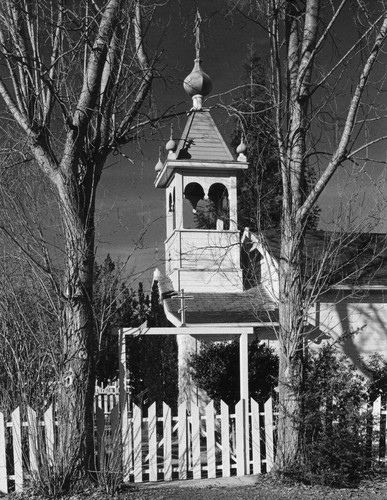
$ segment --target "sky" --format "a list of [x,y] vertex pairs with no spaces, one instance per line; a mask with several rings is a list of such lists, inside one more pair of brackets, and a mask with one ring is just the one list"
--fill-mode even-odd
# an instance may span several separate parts
[[[162,256],[165,237],[165,190],[154,188],[155,172],[154,168],[158,160],[159,146],[163,148],[162,154],[165,159],[165,145],[169,138],[170,130],[168,126],[157,131],[146,141],[126,147],[122,152],[131,160],[118,156],[111,157],[101,179],[97,201],[97,219],[98,223],[97,252],[98,260],[104,259],[108,252],[113,258],[125,263],[128,259],[127,269],[137,281],[141,279],[146,287],[150,285],[153,273],[149,271]],[[206,103],[212,106],[228,98],[226,94],[240,83],[241,67],[252,45],[259,52],[263,44],[257,36],[256,27],[242,20],[232,22],[225,19],[221,11],[224,0],[198,1],[196,1],[203,21],[201,55],[203,70],[210,75],[214,88]],[[178,111],[189,111],[192,105],[191,99],[186,95],[182,84],[184,79],[192,70],[195,53],[193,30],[195,15],[195,2],[174,2],[169,7],[160,9],[160,19],[155,36],[163,49],[164,81],[157,82],[154,91],[157,108],[162,112],[174,104]],[[213,116],[227,141],[232,129],[232,120],[225,112],[217,111]],[[174,120],[174,134],[177,138],[185,123],[185,117]]]
[[[109,253],[112,258],[127,263],[126,272],[132,275],[134,282],[142,281],[146,290],[150,289],[154,266],[161,267],[165,235],[164,213],[165,209],[164,189],[154,188],[155,172],[154,168],[158,160],[159,147],[162,147],[162,158],[165,159],[165,145],[169,138],[170,130],[168,125],[156,131],[145,141],[127,146],[123,151],[125,156],[114,156],[110,158],[100,183],[97,203],[98,237],[97,257],[100,261]],[[192,69],[195,53],[193,29],[197,4],[203,21],[201,26],[202,34],[201,58],[203,70],[210,75],[214,88],[206,103],[211,106],[228,100],[230,91],[240,84],[242,64],[251,50],[257,51],[265,62],[268,47],[266,40],[257,26],[241,18],[225,19],[222,10],[225,0],[207,0],[187,1],[172,0],[156,12],[156,23],[153,27],[152,43],[163,50],[161,61],[164,67],[163,80],[157,80],[154,89],[155,102],[160,113],[175,105],[177,111],[189,111],[192,102],[184,92],[182,82]],[[367,206],[381,212],[373,201],[381,191],[385,192],[386,182],[381,175],[382,167],[376,164],[363,170],[354,164],[353,169],[340,169],[338,173],[330,182],[319,203],[322,210],[322,220],[328,224],[334,219],[333,209],[337,207],[337,199],[344,200],[344,211],[351,213]],[[225,112],[217,111],[212,115],[227,142],[232,128],[232,120]],[[176,141],[185,123],[185,118],[174,119],[174,137]],[[355,190],[359,191],[358,199],[353,200],[352,194]],[[379,151],[377,156],[385,158],[384,152]],[[378,230],[386,230],[385,224]]]

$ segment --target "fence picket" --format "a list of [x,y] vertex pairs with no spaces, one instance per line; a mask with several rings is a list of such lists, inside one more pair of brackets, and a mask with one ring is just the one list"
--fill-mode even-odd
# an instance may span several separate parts
[[264,403],[265,428],[265,437],[266,459],[266,472],[270,472],[273,466],[274,462],[274,438],[273,415],[273,401],[271,397]]
[[36,413],[32,408],[28,406],[27,409],[28,436],[29,446],[29,452],[30,470],[32,474],[38,473],[38,433]]
[[182,403],[178,408],[178,467],[179,479],[187,479],[188,459],[188,447],[187,418],[187,407],[186,403]]
[[167,404],[163,403],[163,446],[164,468],[164,481],[168,481],[172,480],[172,424],[171,409]]
[[192,455],[193,479],[201,479],[201,459],[200,438],[200,434],[201,420],[198,406],[192,403],[191,404],[191,414],[192,436]]
[[246,471],[245,462],[245,421],[244,417],[245,411],[245,400],[241,400],[235,405],[236,425],[236,447],[237,469],[237,476],[245,475]]
[[130,474],[133,463],[132,462],[132,454],[133,450],[132,446],[133,438],[133,429],[132,424],[129,419],[128,402],[127,398],[125,396],[125,400],[122,405],[121,412],[121,433],[122,455],[123,479],[124,483],[129,482],[130,478]]
[[373,402],[372,415],[372,422],[373,426],[372,435],[372,443],[373,457],[379,460],[380,456],[380,439],[381,405],[381,395]]
[[54,409],[52,405],[44,413],[45,439],[46,452],[47,460],[49,465],[54,465],[54,448],[55,444],[54,439],[55,434],[54,433]]
[[148,409],[148,429],[149,451],[149,481],[157,481],[157,428],[156,405],[155,401]]
[[215,418],[214,405],[213,401],[210,401],[206,408],[206,419],[207,441],[207,456],[208,474],[208,478],[216,478],[216,455],[215,426]]
[[19,492],[23,490],[23,478],[22,455],[22,434],[21,429],[20,406],[12,412],[12,423],[13,445],[14,471],[15,491]]
[[253,474],[261,474],[261,467],[260,432],[260,419],[259,406],[257,402],[251,397],[251,440],[253,467]]
[[221,399],[221,435],[222,457],[222,477],[230,477],[231,473],[230,445],[230,432],[229,413],[229,409],[227,404]]
[[[188,478],[190,450],[192,451],[192,469],[194,479],[203,477],[203,470],[207,468],[209,478],[216,477],[217,469],[221,468],[222,476],[231,476],[230,423],[235,416],[236,442],[236,467],[238,475],[262,473],[262,453],[266,456],[265,460],[267,473],[272,469],[274,460],[274,437],[273,402],[271,398],[264,404],[264,414],[260,413],[258,403],[251,398],[251,409],[248,432],[251,438],[251,448],[246,451],[245,428],[245,401],[240,401],[236,406],[234,415],[230,415],[228,406],[221,400],[221,415],[215,415],[213,401],[208,405],[203,416],[196,404],[192,405],[190,421],[187,416],[187,407],[184,403],[178,407],[178,418],[173,418],[170,407],[163,403],[162,439],[156,434],[162,430],[158,423],[155,403],[149,408],[148,419],[143,419],[141,407],[133,405],[133,417],[129,418],[126,404],[119,419],[119,406],[113,409],[110,416],[112,444],[119,457],[121,452],[116,446],[115,436],[122,440],[122,450],[123,464],[124,479],[128,481],[133,471],[134,482],[141,482],[147,477],[144,473],[147,467],[144,463],[149,460],[149,480],[154,481],[158,479],[160,464],[157,459],[159,448],[163,447],[163,481],[170,481],[174,477],[173,459],[177,460],[179,480]],[[21,411],[18,407],[12,414],[12,422],[7,424],[4,415],[0,412],[0,491],[7,494],[9,478],[15,480],[15,491],[20,492],[23,488],[23,454],[27,451],[24,444],[29,443],[29,463],[31,472],[37,471],[39,454],[38,445],[45,447],[47,457],[53,462],[55,455],[55,438],[56,434],[53,407],[49,408],[44,414],[45,442],[39,438],[40,430],[35,411],[27,406],[26,410],[27,422],[21,422]],[[374,444],[374,455],[384,452],[384,443],[380,443],[380,433],[384,436],[384,430],[379,427],[386,424],[382,416],[387,412],[381,408],[381,399],[377,398],[372,408],[373,421],[369,428]],[[107,430],[103,408],[96,408],[96,421],[97,439]],[[14,475],[9,475],[7,469],[7,436],[10,432],[13,447]],[[222,465],[216,463],[217,432],[221,438]],[[201,439],[204,419],[206,419],[206,451],[201,446]],[[147,420],[148,436],[143,430]],[[145,458],[144,450],[149,446],[149,452]],[[264,437],[265,453],[261,450]],[[128,466],[131,459],[133,466]],[[191,421],[191,429],[187,424]]]
[[142,413],[141,408],[134,404],[133,407],[133,451],[134,473],[134,482],[142,482]]
[[8,481],[7,473],[6,450],[6,430],[4,414],[0,411],[0,493],[8,493]]

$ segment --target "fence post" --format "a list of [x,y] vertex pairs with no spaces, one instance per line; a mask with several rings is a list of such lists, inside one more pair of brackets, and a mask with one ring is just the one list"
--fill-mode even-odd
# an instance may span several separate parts
[[243,414],[244,422],[243,426],[244,430],[244,449],[245,459],[244,457],[245,464],[244,468],[245,470],[244,474],[249,474],[250,451],[249,440],[249,386],[248,365],[248,333],[244,333],[240,335],[239,345],[240,361],[240,399],[244,402],[243,407]]

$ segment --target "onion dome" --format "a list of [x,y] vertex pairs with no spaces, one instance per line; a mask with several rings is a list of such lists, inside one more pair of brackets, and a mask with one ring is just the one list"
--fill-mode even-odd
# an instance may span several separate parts
[[247,147],[243,141],[243,139],[241,139],[241,141],[237,148],[236,149],[238,156],[237,160],[239,161],[243,161],[243,162],[247,161],[245,154],[247,150]]
[[159,148],[159,158],[157,163],[155,167],[155,170],[158,174],[163,168],[163,163],[161,159],[161,148]]
[[176,159],[176,155],[175,153],[177,145],[173,139],[173,127],[171,124],[171,129],[170,138],[165,147],[168,152],[168,158],[171,159]]
[[211,92],[212,88],[212,83],[210,77],[202,70],[201,65],[201,60],[198,58],[196,58],[194,64],[193,70],[185,79],[183,85],[186,92],[193,100],[193,108],[199,110],[202,108],[203,97],[207,96]]

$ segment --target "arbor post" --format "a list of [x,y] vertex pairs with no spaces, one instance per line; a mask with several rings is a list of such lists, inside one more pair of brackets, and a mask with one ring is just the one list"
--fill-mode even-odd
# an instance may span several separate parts
[[248,333],[242,333],[240,336],[240,344],[239,348],[240,360],[240,398],[243,403],[244,422],[245,460],[245,473],[248,474],[249,470],[249,393],[248,370]]

